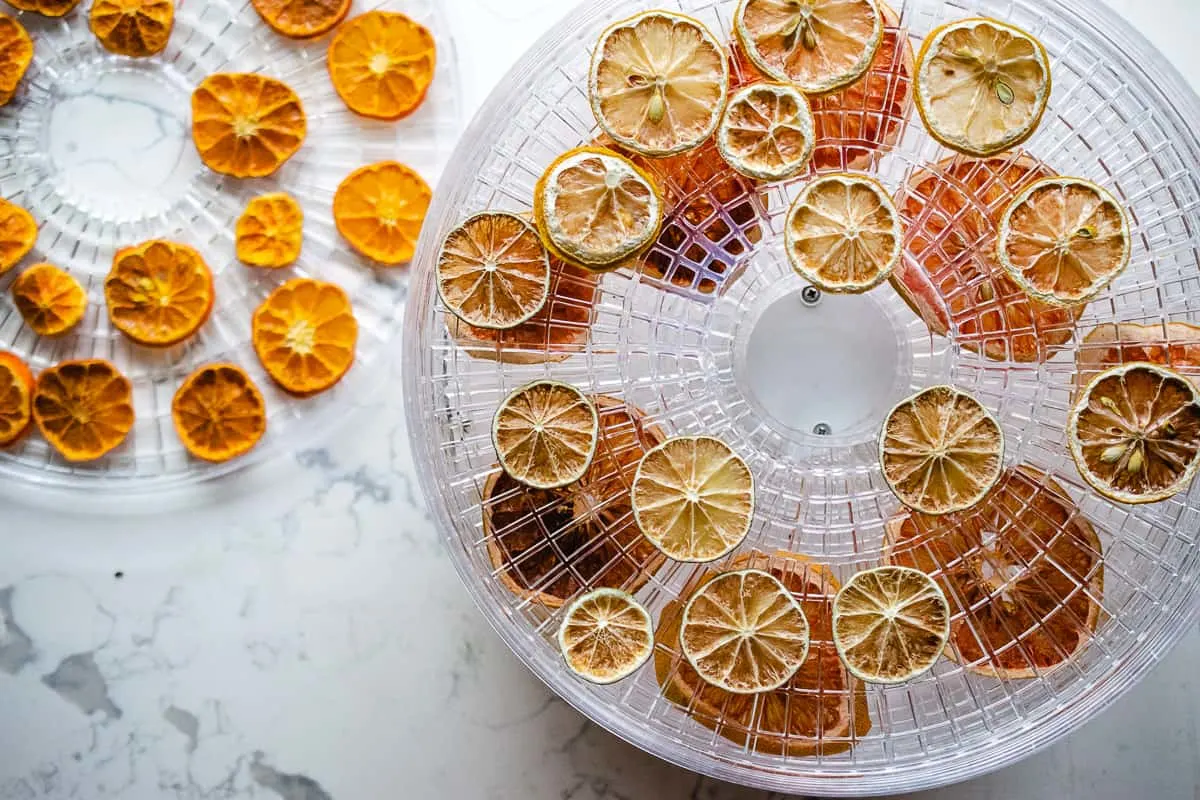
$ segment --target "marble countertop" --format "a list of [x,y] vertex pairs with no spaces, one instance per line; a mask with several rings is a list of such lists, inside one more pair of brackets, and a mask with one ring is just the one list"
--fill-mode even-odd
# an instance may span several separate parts
[[[486,625],[463,591],[415,487],[414,470],[400,405],[382,398],[367,404],[361,424],[328,448],[307,451],[268,484],[248,487],[217,514],[197,512],[164,531],[159,521],[109,523],[77,519],[48,528],[33,516],[7,528],[0,554],[0,798],[346,800],[405,797],[619,800],[630,798],[740,800],[767,796],[692,775],[642,753],[586,721],[527,672]],[[1192,632],[1149,678],[1088,727],[1020,765],[963,785],[921,795],[922,800],[953,798],[1200,798],[1200,689],[1194,666],[1200,661],[1200,632]],[[465,108],[474,110],[506,68],[564,10],[563,0],[447,0],[463,74]],[[1193,42],[1200,15],[1196,0],[1109,0],[1171,58],[1193,85],[1200,85],[1200,53]]]

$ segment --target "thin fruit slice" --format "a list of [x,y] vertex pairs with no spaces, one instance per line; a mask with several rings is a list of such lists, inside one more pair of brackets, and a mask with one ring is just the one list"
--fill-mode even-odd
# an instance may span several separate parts
[[284,82],[264,75],[248,73],[217,73],[205,78],[192,94],[192,133],[194,143],[203,162],[216,172],[239,178],[262,177],[273,174],[300,149],[308,132],[304,108],[298,95]]
[[792,84],[807,94],[821,94],[833,91],[853,83],[866,72],[879,48],[883,33],[883,19],[877,0],[742,0],[734,14],[734,28],[740,47],[760,71],[778,81]]
[[1052,84],[1049,58],[1040,41],[1021,29],[993,19],[969,18],[942,25],[926,38],[917,59],[915,97],[918,110],[930,135],[942,145],[964,154],[979,157],[988,157],[1023,144],[1036,130],[1047,106]]
[[40,336],[58,336],[70,331],[82,320],[87,306],[87,295],[77,280],[66,272],[50,264],[37,264],[24,271],[12,284],[11,291],[15,305],[30,328]]
[[934,386],[899,403],[886,418],[880,440],[881,463],[885,479],[900,500],[907,506],[927,514],[938,515],[964,510],[975,505],[992,489],[1001,474],[1004,448],[1004,433],[991,413],[973,397],[950,386]]
[[80,0],[4,0],[10,5],[19,10],[36,13],[49,17],[63,17],[75,8]]
[[790,265],[806,280],[827,291],[837,293],[862,293],[880,284],[890,276],[901,258],[903,232],[898,213],[885,189],[874,178],[853,174],[834,174],[821,177],[807,184],[792,206],[785,224],[785,246]]
[[709,581],[690,597],[684,609],[679,640],[684,657],[701,678],[710,684],[735,694],[754,694],[778,689],[790,680],[807,658],[810,641],[809,625],[802,608],[786,587],[770,573],[750,569],[725,573]]
[[599,271],[615,268],[649,248],[658,236],[664,212],[662,198],[649,175],[626,158],[604,148],[581,147],[570,151],[556,159],[539,180],[535,188],[534,218],[545,245],[557,257],[574,264]]
[[493,441],[503,469],[520,483],[536,488],[554,489],[576,482],[584,476],[595,455],[599,431],[598,413],[592,402],[575,387],[555,381],[538,381],[518,388],[502,402],[493,419]]
[[950,607],[945,595],[937,583],[924,572],[906,567],[886,566],[856,573],[837,595],[833,605],[833,635],[837,650],[847,668],[855,676],[868,683],[895,684],[910,680],[931,669],[943,652],[950,637]]
[[285,283],[273,291],[256,310],[252,322],[252,340],[257,354],[266,371],[277,384],[291,394],[306,397],[329,389],[343,378],[354,362],[358,329],[349,298],[341,288],[333,284],[309,278],[296,278]]
[[571,604],[566,611],[558,633],[559,646],[569,669],[578,676],[596,684],[611,684],[631,675],[647,661],[652,653],[654,642],[651,618],[647,610],[630,595],[617,589],[601,588],[588,593]]
[[667,556],[680,561],[707,562],[724,556],[742,543],[749,531],[753,516],[755,498],[753,476],[747,464],[725,443],[714,437],[674,437],[646,454],[638,468],[632,491],[633,508],[638,525],[647,538]]
[[42,372],[38,377],[33,402],[33,417],[44,438],[69,462],[84,462],[97,460],[123,443],[135,421],[131,383],[112,363],[102,360],[64,361]]
[[34,378],[28,366],[12,353],[0,352],[0,447],[5,447],[13,444],[22,438],[32,424],[32,400],[34,393]]
[[91,30],[105,49],[117,54],[132,57],[147,57],[163,52],[168,42],[173,28],[175,9],[173,0],[94,0],[91,9],[89,23]]
[[465,322],[476,327],[494,329],[512,329],[528,321],[545,306],[550,288],[550,264],[548,256],[533,225],[516,215],[503,212],[485,212],[471,217],[449,234],[443,244],[436,269],[439,295],[449,310]]
[[10,16],[0,13],[0,105],[7,104],[12,98],[32,61],[33,51],[33,43],[26,30],[20,22]]
[[333,213],[338,231],[355,250],[370,259],[384,265],[394,266],[411,261],[432,196],[431,188],[418,173],[397,161],[381,161],[357,169],[341,182],[334,196]]
[[284,36],[295,39],[307,39],[321,36],[336,27],[347,15],[352,4],[351,0],[251,0],[254,8],[265,23],[276,32]]
[[1152,503],[1168,499],[1188,487],[1200,463],[1200,395],[1190,381],[1167,368],[1146,363],[1134,363],[1109,369],[1090,381],[1068,419],[1067,438],[1076,465],[1085,480],[1108,499],[1127,504]]
[[263,436],[267,424],[264,399],[258,388],[244,370],[232,364],[215,364],[202,367],[191,374],[178,389],[172,402],[172,418],[175,429],[188,452],[197,458],[214,463],[225,462],[249,452]]
[[199,253],[189,246],[164,240],[151,240],[140,245],[119,250],[114,258],[113,266],[105,281],[105,296],[110,320],[115,327],[135,342],[152,347],[167,347],[180,343],[195,334],[209,318],[214,302],[214,287],[212,274]]
[[38,233],[37,225],[30,213],[23,208],[0,198],[0,275],[4,274],[22,260],[32,249],[36,241]]
[[785,180],[799,175],[808,168],[815,142],[814,119],[806,96],[793,86],[776,83],[756,83],[741,89],[732,96],[721,120],[716,139],[717,146],[723,158],[740,173],[754,179],[771,182]]
[[729,85],[729,65],[724,47],[703,24],[685,16],[656,9],[612,25],[601,36],[593,52],[589,83],[589,95],[593,111],[603,131],[624,148],[649,156],[673,155],[695,148],[712,135],[724,109]]
[[248,265],[273,269],[289,266],[299,258],[302,249],[304,216],[301,207],[293,197],[282,192],[261,195],[252,199],[236,223],[236,250],[239,260]]
[[1081,392],[1101,371],[1118,365],[1136,362],[1144,362],[1167,367],[1195,381],[1200,380],[1200,326],[1184,322],[1172,322],[1150,325],[1125,322],[1100,324],[1086,335],[1076,354],[1076,386]]
[[1114,197],[1103,188],[1080,178],[1048,178],[1036,182],[1021,193],[1004,214],[999,226],[998,259],[1013,280],[1029,294],[1049,304],[1078,305],[1093,299],[1127,267],[1130,256],[1130,230],[1126,214]]
[[1091,639],[1100,620],[1103,591],[1103,550],[1098,536],[1062,486],[1039,470],[1024,465],[1006,472],[994,490],[973,510],[940,518],[909,512],[887,522],[888,561],[934,575],[952,605],[951,642],[944,654],[976,674],[1005,679],[1037,678],[1073,658]]
[[350,110],[363,116],[391,121],[400,119],[414,112],[422,103],[433,79],[436,65],[436,43],[430,31],[404,14],[382,11],[370,11],[350,20],[340,27],[329,47],[327,65],[334,88]]

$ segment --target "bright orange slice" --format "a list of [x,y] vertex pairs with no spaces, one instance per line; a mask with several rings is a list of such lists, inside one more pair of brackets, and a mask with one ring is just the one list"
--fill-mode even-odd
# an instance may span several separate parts
[[386,120],[398,120],[414,112],[423,101],[435,74],[436,60],[436,43],[430,31],[403,14],[383,11],[371,11],[350,20],[340,27],[329,47],[327,64],[334,88],[350,110],[363,116]]
[[19,10],[36,13],[49,17],[61,17],[66,15],[78,5],[79,0],[4,0],[10,5]]
[[582,596],[568,607],[558,632],[559,646],[569,669],[580,677],[597,684],[611,684],[631,675],[649,659],[654,646],[653,625],[648,611],[629,594],[615,589],[601,588]]
[[249,452],[264,435],[267,423],[264,400],[260,391],[243,369],[231,364],[215,364],[202,367],[190,375],[177,390],[172,403],[172,418],[175,429],[188,452],[197,458],[211,462],[225,462]]
[[83,319],[87,305],[87,295],[77,280],[66,272],[50,264],[37,264],[24,271],[13,283],[11,291],[15,305],[30,328],[40,336],[58,336],[71,330]]
[[0,198],[0,275],[11,269],[31,251],[36,241],[38,233],[37,225],[31,214],[23,208]]
[[131,57],[146,57],[162,52],[167,44],[173,27],[175,10],[173,0],[94,0],[91,8],[89,24],[92,31],[104,48],[114,53]]
[[510,476],[528,486],[544,489],[559,488],[580,480],[586,473],[595,455],[599,432],[598,413],[592,402],[575,387],[555,381],[539,381],[517,388],[502,402],[494,417],[492,430],[493,440],[501,465]]
[[815,142],[814,122],[807,98],[796,87],[775,83],[756,83],[737,91],[730,99],[719,126],[716,142],[722,157],[741,174],[762,181],[782,181],[802,173],[808,168]]
[[333,214],[338,230],[357,252],[381,264],[397,265],[409,262],[412,258],[433,193],[422,177],[409,167],[394,161],[382,161],[359,168],[342,181],[334,195]]
[[0,106],[8,103],[14,95],[32,60],[33,52],[33,43],[26,30],[20,22],[6,14],[0,14]]
[[343,378],[354,362],[358,329],[348,296],[336,285],[308,278],[296,278],[285,283],[273,291],[256,310],[252,322],[252,340],[259,359],[270,376],[285,390],[297,396],[309,396],[329,389]]
[[272,174],[299,150],[307,134],[307,121],[302,103],[294,91],[282,81],[262,75],[247,73],[217,73],[205,78],[192,95],[192,138],[204,163],[216,172],[240,178],[263,177]]
[[195,334],[207,321],[214,303],[214,287],[212,274],[199,253],[189,246],[164,240],[151,240],[140,245],[118,250],[111,270],[105,281],[105,295],[110,320],[115,327],[135,342],[152,347],[167,347],[180,343]]
[[265,23],[275,31],[286,37],[297,39],[315,38],[324,34],[336,27],[347,15],[351,6],[351,0],[252,0],[253,6]]
[[236,249],[239,260],[251,266],[274,269],[289,266],[299,258],[302,249],[304,216],[301,207],[294,198],[282,191],[258,196],[252,199],[236,223]]
[[64,361],[42,372],[38,377],[33,402],[33,417],[44,438],[69,462],[83,462],[97,460],[123,443],[135,421],[131,382],[112,364],[103,360]]
[[34,378],[27,365],[12,353],[0,352],[0,447],[5,447],[13,444],[24,436],[32,423],[32,400],[34,392]]

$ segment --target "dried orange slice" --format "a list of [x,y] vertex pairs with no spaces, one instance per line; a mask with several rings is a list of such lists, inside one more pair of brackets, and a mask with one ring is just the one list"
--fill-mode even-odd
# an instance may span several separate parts
[[267,424],[264,399],[260,391],[243,369],[231,364],[215,364],[202,367],[191,374],[178,389],[172,402],[172,418],[175,429],[188,452],[197,458],[211,462],[224,462],[245,454],[255,447],[264,434]]
[[76,279],[66,272],[50,264],[37,264],[24,271],[14,282],[11,288],[14,303],[26,322],[34,332],[41,336],[58,336],[74,328],[83,318],[87,305],[87,296],[83,288]]
[[1200,463],[1200,395],[1190,381],[1169,369],[1151,364],[1135,363],[1112,368],[1095,377],[1086,387],[1068,419],[1067,440],[1077,467],[1086,481],[1107,498],[1126,504],[1154,503],[1171,497],[1188,487]]
[[212,274],[199,253],[189,246],[164,240],[151,240],[140,245],[119,250],[104,286],[109,318],[115,327],[135,342],[152,347],[166,347],[180,343],[195,334],[207,321],[214,303],[214,287]]
[[368,258],[385,265],[396,265],[410,262],[432,197],[431,189],[421,176],[409,167],[394,161],[381,161],[357,169],[341,182],[335,194],[333,204],[334,219],[339,232],[355,250]]
[[131,57],[146,57],[162,52],[167,44],[173,27],[175,10],[173,0],[94,0],[91,9],[89,23],[91,30],[104,48],[114,53]]
[[264,22],[277,33],[290,38],[299,39],[315,38],[324,34],[336,27],[347,15],[351,6],[351,0],[252,0],[252,4]]
[[651,618],[646,609],[627,593],[615,589],[601,588],[582,596],[568,607],[558,632],[559,646],[569,669],[578,676],[596,684],[611,684],[631,675],[647,661],[652,653],[654,642]]
[[256,310],[252,322],[252,340],[258,357],[271,378],[286,391],[297,396],[309,396],[329,389],[343,378],[354,362],[358,329],[349,298],[341,288],[333,284],[308,278],[296,278],[285,283],[273,291]]
[[557,381],[538,381],[518,388],[501,403],[493,419],[493,441],[502,467],[511,477],[528,486],[545,489],[559,488],[575,482],[584,476],[595,455],[599,431],[598,413],[592,402],[575,387]]
[[33,417],[44,438],[69,462],[84,462],[99,459],[120,445],[133,427],[135,418],[132,395],[132,383],[112,364],[103,360],[65,361],[42,372],[38,377],[33,402]]
[[814,121],[807,98],[793,86],[776,83],[756,83],[741,89],[732,96],[720,121],[716,139],[717,146],[723,158],[741,174],[761,181],[782,181],[800,174],[808,168],[815,142]]
[[589,83],[589,95],[593,111],[603,131],[621,146],[644,155],[657,156],[673,155],[697,147],[713,134],[724,109],[729,85],[729,65],[724,47],[702,23],[679,14],[656,10],[643,13],[610,26],[601,36],[593,52]]
[[741,48],[760,71],[775,80],[792,84],[807,94],[820,94],[833,91],[853,83],[866,72],[879,48],[883,33],[883,19],[877,0],[742,0],[734,14],[734,30]]
[[258,196],[251,200],[237,222],[235,232],[237,258],[247,265],[274,269],[289,266],[299,258],[302,247],[304,218],[302,209],[295,199],[282,191]]
[[1030,34],[1014,26],[988,18],[969,18],[945,24],[928,34],[918,55],[915,88],[916,105],[928,132],[936,141],[958,152],[978,157],[989,157],[1023,143],[1036,131],[1046,108],[1052,85],[1049,57],[1041,43]]
[[385,120],[398,120],[414,112],[424,99],[434,76],[436,64],[436,43],[430,31],[403,14],[383,11],[371,11],[350,20],[340,27],[329,47],[327,64],[334,88],[350,110],[363,116]]
[[1075,178],[1051,178],[1038,181],[1023,191],[1013,202],[999,222],[998,260],[1016,283],[1032,296],[1050,304],[1079,305],[1096,297],[1128,264],[1130,256],[1130,234],[1127,216],[1115,198],[1104,189],[1086,180]]
[[10,5],[19,10],[36,13],[49,17],[61,17],[66,15],[78,5],[79,0],[4,0]]
[[1200,376],[1200,326],[1182,322],[1171,322],[1153,325],[1124,322],[1118,324],[1110,323],[1097,326],[1086,335],[1076,353],[1076,385],[1081,390],[1101,372],[1111,367],[1134,362],[1144,362],[1167,367],[1196,381]]
[[943,591],[933,579],[919,570],[897,566],[885,566],[856,573],[839,592],[833,603],[833,635],[837,650],[848,670],[857,677],[869,683],[892,684],[902,683],[929,671],[943,653],[950,636],[950,606]]
[[0,447],[5,447],[13,444],[22,438],[32,424],[32,400],[34,392],[34,378],[28,366],[15,355],[7,352],[0,352]]
[[217,73],[205,78],[192,94],[192,127],[193,141],[203,162],[216,172],[240,178],[263,177],[272,174],[299,150],[307,134],[307,123],[304,108],[297,94],[284,82],[264,75],[247,73]]
[[450,233],[443,244],[436,270],[439,295],[449,310],[465,322],[475,327],[495,329],[510,329],[527,322],[545,306],[550,287],[550,263],[536,229],[521,217],[503,212],[485,212],[471,217]]
[[33,43],[26,30],[20,22],[6,14],[0,14],[0,106],[10,101],[31,63],[33,54]]
[[37,225],[31,214],[23,208],[0,198],[0,275],[8,271],[23,259],[32,249],[36,241],[38,233]]
[[807,184],[792,206],[785,224],[785,248],[791,266],[803,278],[827,291],[837,293],[862,293],[878,285],[890,276],[901,257],[903,232],[898,213],[885,189],[875,179],[855,174],[834,174],[821,177]]
[[650,541],[671,559],[692,562],[708,562],[728,554],[744,540],[752,523],[755,499],[753,476],[747,464],[724,442],[710,437],[675,437],[647,453],[638,468],[632,490],[633,507],[638,526]]

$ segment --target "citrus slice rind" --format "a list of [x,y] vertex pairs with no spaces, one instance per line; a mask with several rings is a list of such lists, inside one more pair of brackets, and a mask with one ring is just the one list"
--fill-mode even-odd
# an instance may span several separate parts
[[172,402],[172,420],[178,436],[191,456],[213,463],[227,462],[252,450],[265,434],[267,423],[265,404],[262,394],[244,370],[232,364],[212,364],[200,368],[187,377],[176,392]]
[[290,86],[278,79],[255,73],[215,73],[205,78],[192,93],[192,140],[202,161],[215,172],[238,178],[264,177],[274,173],[301,148],[307,135],[307,119],[301,99]]
[[585,475],[595,456],[599,434],[599,419],[595,405],[576,387],[556,381],[543,380],[530,383],[515,390],[502,402],[495,415],[492,428],[493,442],[503,470],[519,482],[534,488],[553,489],[573,484]]
[[1131,238],[1127,215],[1115,198],[1100,186],[1080,178],[1047,178],[1035,182],[1015,198],[1000,220],[997,253],[999,262],[1018,285],[1033,297],[1053,305],[1080,305],[1094,299],[1127,267],[1130,258]]
[[34,265],[22,272],[12,284],[11,289],[14,304],[29,327],[40,336],[53,337],[63,335],[75,327],[84,317],[87,307],[87,296],[85,290],[73,276],[53,265],[44,263]]
[[33,424],[32,409],[32,401],[35,389],[34,377],[28,366],[19,357],[7,352],[0,352],[0,447],[7,447],[21,439]]
[[167,45],[174,24],[175,8],[173,0],[94,0],[90,9],[89,26],[97,39],[105,49],[116,54],[137,58],[153,56],[163,51]]
[[30,212],[8,200],[0,199],[0,276],[17,265],[33,248],[38,236],[38,227]]
[[644,13],[612,25],[601,36],[593,52],[589,81],[589,96],[594,115],[604,132],[623,147],[645,155],[659,157],[677,154],[695,148],[713,134],[724,109],[729,86],[729,66],[725,48],[701,22],[679,14],[658,10]]
[[235,226],[235,247],[238,260],[250,266],[277,269],[288,266],[297,261],[302,251],[304,215],[299,203],[286,192],[274,192],[257,196],[250,200]]
[[118,447],[132,430],[135,419],[131,382],[112,364],[103,360],[92,359],[62,362],[41,372],[38,376],[33,401],[33,418],[46,441],[68,461],[75,463],[97,460]]
[[809,624],[802,608],[785,586],[771,574],[760,570],[749,569],[724,573],[707,582],[692,595],[684,609],[680,632],[680,647],[687,662],[707,683],[735,694],[755,694],[780,688],[790,680],[808,656],[810,637]]
[[309,39],[318,37],[330,31],[345,19],[351,7],[351,0],[252,0],[252,5],[263,21],[275,32],[292,39]]
[[177,345],[195,335],[208,321],[215,302],[214,278],[200,253],[190,246],[166,240],[151,240],[135,246],[122,249],[115,254],[112,268],[104,281],[104,292],[110,323],[129,338],[142,346],[161,348]]
[[807,97],[793,86],[780,83],[755,83],[738,90],[730,99],[720,120],[716,138],[718,150],[727,163],[743,175],[761,181],[776,182],[795,177],[809,168],[816,140],[814,119]]
[[0,105],[7,104],[15,94],[20,83],[32,62],[34,50],[33,42],[25,28],[18,20],[0,12]]
[[361,167],[349,174],[336,188],[333,203],[333,216],[339,234],[361,255],[386,266],[397,266],[411,261],[432,197],[432,190],[421,175],[403,163],[385,160]]
[[421,106],[434,79],[437,61],[437,43],[431,31],[405,14],[390,11],[372,10],[354,17],[339,26],[329,45],[326,61],[330,78],[336,92],[350,110],[362,116],[387,121],[395,121],[409,116]]
[[631,675],[649,659],[654,647],[653,625],[648,611],[628,593],[613,588],[601,588],[579,597],[567,608],[558,631],[559,648],[568,667],[574,674],[593,683],[604,685],[614,683]]
[[358,327],[349,296],[338,285],[309,278],[295,278],[277,287],[257,308],[251,322],[251,339],[256,353],[265,370],[278,386],[294,396],[308,397],[327,390],[342,380],[354,364],[358,337]]
[[1040,42],[1022,29],[989,18],[970,18],[948,23],[934,30],[925,40],[917,58],[914,96],[919,113],[927,131],[939,143],[965,155],[987,157],[1015,147],[1031,137],[1039,125],[1050,97],[1052,84],[1049,56]]
[[792,268],[805,279],[826,291],[837,293],[861,293],[877,286],[890,276],[901,258],[903,243],[903,231],[898,213],[885,189],[875,180],[864,175],[844,173],[821,176],[806,185],[790,209],[785,224],[785,250]]
[[1169,369],[1154,364],[1134,362],[1103,371],[1087,385],[1068,418],[1066,435],[1071,454],[1082,477],[1103,496],[1120,503],[1137,504],[1160,502],[1187,488],[1200,465],[1200,395],[1191,381]]

